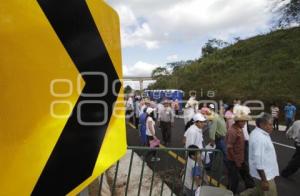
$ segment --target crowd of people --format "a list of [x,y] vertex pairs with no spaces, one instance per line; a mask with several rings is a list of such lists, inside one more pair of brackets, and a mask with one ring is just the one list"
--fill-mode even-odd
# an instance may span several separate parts
[[[241,105],[241,100],[234,100],[232,104],[227,105],[223,104],[217,112],[215,104],[202,104],[201,107],[193,94],[183,108],[183,115],[179,115],[180,106],[177,99],[173,101],[165,99],[158,103],[156,103],[147,98],[143,98],[139,96],[128,98],[126,104],[126,110],[130,122],[134,124],[139,131],[142,145],[152,147],[158,146],[161,143],[167,146],[171,145],[172,131],[175,118],[184,118],[185,130],[183,130],[183,146],[188,149],[205,149],[203,148],[218,149],[223,155],[223,160],[228,180],[228,187],[234,194],[247,195],[277,195],[275,177],[280,175],[277,160],[275,149],[270,136],[271,132],[279,129],[279,124],[280,108],[275,104],[271,104],[270,113],[263,113],[260,117],[256,118],[256,127],[250,133],[248,122],[252,120],[250,115],[251,111],[248,107]],[[297,171],[300,165],[300,121],[295,121],[296,107],[289,102],[284,108],[287,136],[295,140],[296,151],[286,168],[281,172],[281,176],[288,177]],[[203,165],[205,165],[207,160],[200,154],[202,153],[188,152],[186,173],[187,177],[184,183],[184,191],[185,195],[194,195],[197,187],[201,186]],[[151,161],[160,161],[154,151],[149,154],[152,156]],[[245,188],[242,192],[239,187],[240,176],[244,182]],[[158,140],[156,127],[160,128],[162,136],[162,141]],[[208,138],[206,142],[203,135],[206,131]]]
[[[286,128],[285,131],[287,131],[293,123],[295,121],[296,113],[296,107],[290,102],[289,102],[284,106],[283,110],[284,112],[284,116]],[[270,108],[270,111],[272,115],[273,119],[273,129],[278,130],[279,130],[279,124],[280,114],[280,110],[279,106],[275,103],[273,103]]]

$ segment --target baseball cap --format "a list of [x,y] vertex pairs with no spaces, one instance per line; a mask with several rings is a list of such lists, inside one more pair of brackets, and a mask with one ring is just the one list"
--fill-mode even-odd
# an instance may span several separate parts
[[209,104],[209,108],[214,109],[215,107],[215,105],[213,104]]
[[198,113],[193,116],[193,121],[195,122],[199,121],[203,122],[207,120],[206,119],[202,114]]
[[149,107],[148,107],[146,111],[147,114],[151,114],[154,110],[153,108]]

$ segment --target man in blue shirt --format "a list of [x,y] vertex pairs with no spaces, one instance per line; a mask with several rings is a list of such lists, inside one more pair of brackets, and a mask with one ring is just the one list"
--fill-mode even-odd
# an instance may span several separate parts
[[288,102],[284,109],[285,114],[286,130],[287,131],[292,124],[295,119],[296,111],[296,107],[289,102]]

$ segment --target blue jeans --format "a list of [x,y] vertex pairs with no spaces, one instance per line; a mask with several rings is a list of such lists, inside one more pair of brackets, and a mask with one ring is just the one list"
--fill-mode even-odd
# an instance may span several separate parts
[[216,149],[218,149],[222,152],[223,156],[223,161],[226,168],[228,168],[227,159],[227,155],[226,151],[227,151],[225,140],[225,138],[223,137],[219,138],[217,140],[217,137],[215,141],[216,147]]
[[293,119],[291,118],[285,118],[286,126],[286,132],[292,124],[293,123]]

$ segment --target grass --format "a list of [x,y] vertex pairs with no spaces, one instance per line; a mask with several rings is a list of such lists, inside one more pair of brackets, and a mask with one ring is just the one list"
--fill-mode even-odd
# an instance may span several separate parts
[[[185,91],[196,90],[197,92],[211,90],[217,91],[215,99],[230,102],[235,98],[239,98],[242,100],[251,99],[262,100],[267,106],[274,101],[283,106],[287,101],[291,101],[298,106],[300,106],[300,27],[290,29],[280,30],[263,35],[256,36],[246,40],[242,40],[232,45],[200,59],[193,61],[189,64],[179,68],[171,75],[163,78],[159,78],[156,83],[149,87],[153,89],[158,88],[177,88]],[[202,99],[207,99],[207,97],[202,97]]]

